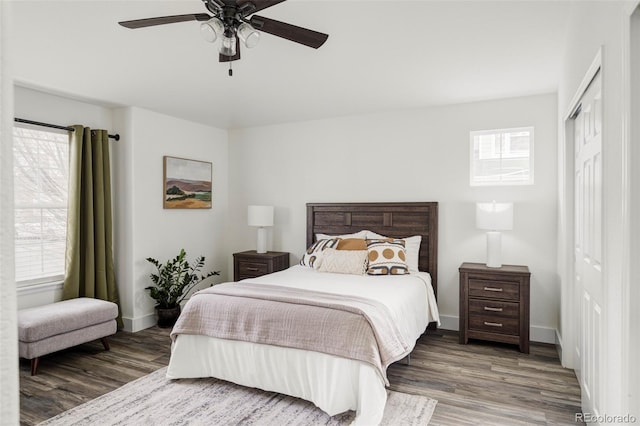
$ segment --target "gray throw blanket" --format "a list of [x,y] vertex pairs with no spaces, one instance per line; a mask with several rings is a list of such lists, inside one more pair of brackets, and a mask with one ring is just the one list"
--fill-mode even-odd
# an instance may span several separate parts
[[203,335],[217,338],[244,341],[314,351],[365,362],[374,366],[387,386],[386,368],[392,363],[408,355],[409,347],[403,339],[386,306],[370,299],[270,285],[241,282],[220,284],[200,291],[193,295],[184,308],[171,333],[172,340],[180,334]]

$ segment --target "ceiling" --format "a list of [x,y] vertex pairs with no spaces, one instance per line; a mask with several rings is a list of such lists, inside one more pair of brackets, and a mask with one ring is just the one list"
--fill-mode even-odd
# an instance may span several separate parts
[[228,65],[219,63],[217,47],[201,39],[198,21],[132,30],[117,25],[118,21],[168,15],[206,12],[201,0],[81,1],[41,1],[23,0],[10,3],[9,54],[11,69],[17,84],[111,106],[135,106],[201,123],[227,129],[423,107],[554,92],[558,83],[566,23],[572,6],[570,1],[442,1],[354,0],[346,1],[290,0],[262,11],[258,14],[329,34],[329,40],[318,51],[264,33],[257,48],[242,50],[242,60],[233,63],[234,77],[228,77]]

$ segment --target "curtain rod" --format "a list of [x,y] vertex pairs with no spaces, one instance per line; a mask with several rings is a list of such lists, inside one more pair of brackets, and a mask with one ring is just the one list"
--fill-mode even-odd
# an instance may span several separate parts
[[[17,122],[34,125],[46,127],[58,129],[70,131],[76,131],[73,127],[64,126],[52,124],[23,119],[15,117],[13,121]],[[117,134],[113,135],[109,134],[108,133],[108,137],[115,140],[115,141],[119,141],[121,135]]]

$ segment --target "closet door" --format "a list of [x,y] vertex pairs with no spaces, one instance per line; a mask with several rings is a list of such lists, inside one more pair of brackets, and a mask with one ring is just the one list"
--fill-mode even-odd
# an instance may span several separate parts
[[602,363],[604,352],[602,337],[604,314],[602,259],[602,107],[601,73],[598,72],[583,95],[574,116],[575,158],[574,164],[575,178],[575,238],[575,269],[574,292],[576,305],[575,309],[578,339],[575,350],[576,358],[576,374],[582,388],[582,411],[600,415],[603,399]]

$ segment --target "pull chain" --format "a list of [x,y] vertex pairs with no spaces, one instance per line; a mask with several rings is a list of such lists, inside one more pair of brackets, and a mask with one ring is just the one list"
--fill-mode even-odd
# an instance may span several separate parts
[[232,63],[232,61],[229,61],[229,67],[228,74],[230,77],[233,76]]

